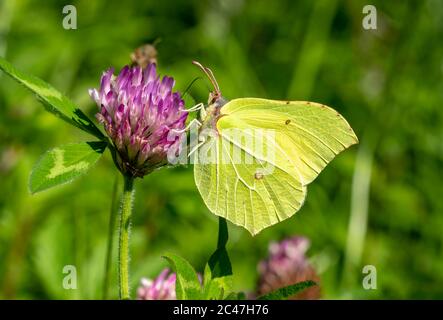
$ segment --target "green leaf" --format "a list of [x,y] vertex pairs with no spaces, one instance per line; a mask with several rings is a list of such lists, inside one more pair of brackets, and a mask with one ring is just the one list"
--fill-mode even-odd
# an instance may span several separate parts
[[224,300],[245,300],[246,298],[246,297],[245,293],[241,292],[233,292],[226,296]]
[[218,283],[212,280],[212,277],[210,268],[207,264],[204,271],[203,290],[203,298],[206,300],[218,299],[221,295],[223,295],[222,289],[218,284]]
[[312,286],[317,285],[314,281],[308,280],[306,281],[300,282],[295,284],[284,287],[276,290],[270,293],[258,297],[258,300],[285,300],[292,296],[293,296],[299,293]]
[[71,124],[101,139],[105,138],[101,131],[95,125],[71,100],[47,83],[38,78],[20,71],[3,58],[0,56],[0,69],[17,81],[35,93],[47,110]]
[[169,253],[163,256],[168,262],[176,274],[176,295],[178,300],[197,299],[202,299],[202,287],[200,283],[196,272],[189,262],[177,255],[172,253]]
[[222,277],[212,278],[211,270],[209,266],[210,265],[206,265],[204,273],[203,292],[203,299],[207,300],[222,299],[229,294],[232,289],[232,276],[226,276]]
[[30,178],[30,182],[29,187],[32,194],[55,186],[69,182],[87,172],[101,156],[106,148],[107,144],[105,142],[98,141],[94,142],[85,142],[66,145],[47,151],[37,163],[33,169]]

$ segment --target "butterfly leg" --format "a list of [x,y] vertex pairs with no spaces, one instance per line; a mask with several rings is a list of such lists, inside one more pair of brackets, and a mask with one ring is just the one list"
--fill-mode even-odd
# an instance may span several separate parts
[[182,112],[192,112],[202,110],[200,109],[204,108],[204,104],[202,103],[200,103],[194,106],[189,109],[182,110]]
[[185,128],[180,130],[176,129],[171,129],[171,131],[178,133],[180,133],[179,134],[187,131],[194,126],[197,126],[197,128],[201,127],[202,125],[200,121],[196,119],[192,119],[189,124]]

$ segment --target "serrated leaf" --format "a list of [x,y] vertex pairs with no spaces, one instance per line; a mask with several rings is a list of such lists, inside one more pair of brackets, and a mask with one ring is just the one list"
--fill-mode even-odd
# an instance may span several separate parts
[[292,296],[293,296],[303,291],[308,288],[313,286],[317,284],[313,281],[309,280],[301,282],[295,284],[284,287],[276,290],[270,293],[258,297],[258,300],[285,300]]
[[106,148],[107,143],[99,141],[94,142],[85,142],[66,145],[52,149],[45,153],[37,163],[31,172],[29,187],[32,194],[52,187],[72,181],[88,171],[96,162],[101,156]]
[[229,294],[232,289],[232,276],[226,276],[213,278],[211,272],[209,265],[206,265],[204,273],[203,292],[203,299],[208,300],[220,299],[224,299],[225,296]]
[[205,267],[203,277],[203,284],[205,288],[209,284],[212,279],[212,276],[210,268],[208,264]]
[[203,290],[203,299],[206,300],[212,300],[223,299],[225,292],[222,285],[217,281],[215,281],[221,278],[216,278],[218,279],[208,281]]
[[169,253],[163,256],[168,262],[176,274],[176,295],[178,300],[185,300],[189,299],[194,300],[203,298],[202,293],[202,287],[200,283],[196,272],[189,262],[183,258],[173,253]]
[[17,81],[35,93],[47,110],[69,123],[95,136],[100,139],[104,139],[104,135],[90,119],[68,98],[60,92],[44,81],[36,77],[20,71],[2,57],[0,57],[0,69]]

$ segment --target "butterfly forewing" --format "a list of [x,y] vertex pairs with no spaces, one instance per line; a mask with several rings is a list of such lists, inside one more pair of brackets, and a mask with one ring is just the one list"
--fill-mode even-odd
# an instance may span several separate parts
[[250,98],[232,100],[222,108],[221,112],[227,116],[220,118],[218,125],[222,126],[225,119],[234,118],[245,127],[255,126],[275,130],[276,141],[296,166],[302,178],[302,183],[306,185],[313,181],[327,164],[339,153],[359,141],[357,137],[345,119],[335,110],[327,106],[311,102],[291,101],[280,101]]

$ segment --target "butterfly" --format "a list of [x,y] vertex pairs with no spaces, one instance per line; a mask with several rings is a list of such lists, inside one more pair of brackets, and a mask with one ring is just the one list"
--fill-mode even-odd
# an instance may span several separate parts
[[346,120],[335,110],[322,104],[305,101],[283,101],[255,98],[239,98],[228,101],[222,97],[220,89],[211,70],[195,61],[193,63],[202,69],[212,83],[214,91],[210,92],[207,107],[201,109],[198,148],[193,154],[195,184],[206,205],[212,213],[247,229],[253,236],[268,227],[291,217],[303,206],[307,193],[307,187],[335,156],[352,145],[358,143],[358,138]]

